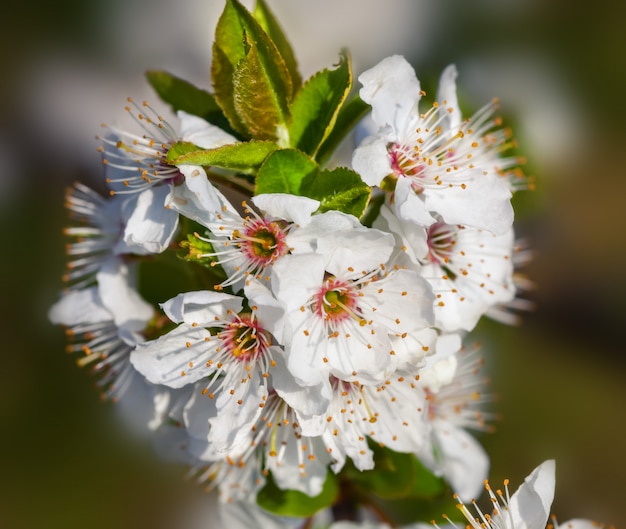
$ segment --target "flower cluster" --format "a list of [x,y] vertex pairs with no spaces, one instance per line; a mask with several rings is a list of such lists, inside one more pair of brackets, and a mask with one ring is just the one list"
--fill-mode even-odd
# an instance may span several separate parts
[[[126,109],[137,124],[136,133],[105,125],[99,139],[109,193],[107,198],[78,183],[67,192],[66,206],[74,222],[68,229],[66,291],[50,312],[52,322],[66,326],[70,350],[82,354],[78,364],[92,366],[104,396],[133,411],[132,422],[142,424],[169,454],[190,466],[190,476],[218,491],[223,501],[276,507],[266,499],[275,490],[289,491],[286,510],[305,517],[340,500],[340,484],[353,481],[351,491],[375,488],[376,472],[393,463],[407,469],[405,478],[382,493],[431,496],[450,486],[464,502],[477,496],[488,473],[489,457],[468,430],[489,431],[491,416],[481,408],[487,397],[479,348],[463,347],[464,338],[485,314],[509,320],[508,310],[517,306],[512,193],[530,186],[513,151],[510,135],[497,116],[495,100],[465,119],[457,101],[455,66],[444,69],[435,99],[428,104],[412,67],[400,56],[391,56],[360,75],[360,95],[349,100],[352,78],[347,51],[334,70],[322,70],[302,84],[291,50],[275,19],[261,0],[252,14],[235,0],[228,0],[216,31],[212,70],[214,94],[160,71],[147,75],[154,88],[177,112],[178,124],[172,125],[151,106],[129,100]],[[348,166],[329,166],[333,152],[354,125],[372,112]],[[419,473],[425,479],[407,488]]]

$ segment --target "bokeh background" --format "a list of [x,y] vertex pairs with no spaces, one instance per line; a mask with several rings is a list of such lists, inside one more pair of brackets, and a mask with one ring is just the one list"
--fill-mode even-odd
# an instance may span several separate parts
[[[624,501],[626,469],[626,363],[624,342],[626,281],[626,173],[624,169],[626,68],[625,37],[626,4],[610,1],[476,0],[461,2],[434,0],[267,0],[290,36],[305,76],[336,62],[339,46],[349,46],[357,74],[393,52],[405,55],[415,67],[424,87],[434,93],[438,73],[452,61],[460,70],[459,86],[466,108],[475,110],[494,95],[500,98],[503,112],[529,161],[527,170],[537,178],[537,191],[518,200],[518,232],[531,241],[536,257],[527,270],[537,287],[530,295],[538,309],[524,316],[523,326],[511,328],[486,322],[469,338],[483,343],[500,414],[496,433],[482,439],[492,458],[492,482],[510,478],[515,487],[537,464],[548,458],[557,459],[557,489],[553,511],[561,521],[583,516],[626,528]],[[47,323],[46,312],[59,295],[63,266],[63,189],[76,179],[102,190],[102,170],[93,137],[102,121],[115,122],[121,115],[126,96],[159,102],[142,77],[146,69],[161,68],[208,88],[212,34],[223,0],[60,0],[54,3],[32,0],[3,11],[0,36],[3,53],[0,92],[0,217],[2,238],[0,331],[2,338],[0,370],[0,527],[8,529],[136,528],[197,529],[210,526],[212,500],[182,478],[185,469],[161,462],[147,440],[132,435],[119,419],[114,404],[101,402],[89,377],[65,352],[63,332]]]

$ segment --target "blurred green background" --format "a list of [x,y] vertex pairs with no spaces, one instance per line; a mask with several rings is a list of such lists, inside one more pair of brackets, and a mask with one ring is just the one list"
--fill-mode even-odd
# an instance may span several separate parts
[[[519,202],[518,231],[531,240],[536,256],[528,271],[538,288],[530,294],[538,309],[525,317],[522,327],[512,328],[486,322],[469,339],[483,342],[500,414],[496,433],[482,439],[492,458],[492,482],[510,478],[514,487],[543,459],[557,459],[557,489],[553,511],[561,521],[583,516],[626,528],[623,494],[626,471],[626,364],[622,332],[626,326],[625,175],[624,167],[626,63],[624,29],[626,5],[609,1],[482,0],[461,2],[397,0],[316,2],[267,0],[291,37],[305,76],[334,62],[340,45],[350,46],[357,74],[392,52],[406,55],[433,94],[438,73],[449,61],[458,63],[460,88],[467,107],[475,109],[496,95],[528,161],[528,172],[537,177],[537,191]],[[207,87],[213,26],[223,0],[146,1],[63,0],[53,3],[36,0],[16,5],[2,16],[3,73],[0,88],[0,218],[3,233],[0,396],[0,527],[8,529],[135,528],[208,528],[210,501],[193,485],[182,480],[184,469],[161,462],[147,440],[132,436],[117,417],[114,405],[100,401],[90,379],[64,351],[64,333],[46,322],[46,312],[59,294],[63,269],[64,188],[75,179],[102,189],[102,176],[93,136],[101,120],[113,121],[128,95],[157,101],[143,80],[143,70],[160,67]]]

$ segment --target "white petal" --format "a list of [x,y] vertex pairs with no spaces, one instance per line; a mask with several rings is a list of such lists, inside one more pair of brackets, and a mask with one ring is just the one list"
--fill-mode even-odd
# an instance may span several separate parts
[[[313,459],[306,458],[302,461],[302,454],[298,454],[299,448],[293,437],[290,437],[278,464],[278,458],[270,456],[267,460],[267,467],[272,473],[273,478],[279,488],[298,490],[310,496],[316,496],[320,494],[328,472],[326,452],[319,439],[313,438],[307,439],[307,444],[318,445],[310,451],[320,456]],[[301,462],[306,466],[303,470],[299,466]]]
[[517,529],[544,529],[549,515],[554,496],[555,482],[555,460],[547,460],[535,469],[513,495],[509,504],[509,510],[514,521],[513,526]]
[[304,226],[308,224],[312,214],[320,207],[320,201],[304,197],[279,193],[274,194],[263,194],[252,197],[253,203],[261,210],[274,218],[286,220]]
[[281,354],[275,354],[274,358],[276,365],[271,368],[272,385],[277,394],[282,398],[297,412],[299,416],[318,416],[326,412],[330,401],[331,388],[328,379],[322,380],[319,384],[310,386],[303,386],[297,383],[293,376],[287,368],[286,361]]
[[182,293],[169,300],[161,305],[167,316],[173,321],[178,323],[197,324],[201,326],[210,326],[215,323],[216,318],[220,318],[226,315],[230,311],[237,313],[242,309],[243,301],[240,297],[219,292],[209,291],[192,291],[194,292]]
[[410,332],[417,329],[422,329],[434,325],[434,313],[433,306],[435,298],[430,285],[421,275],[411,270],[404,270],[400,269],[379,281],[370,283],[362,288],[361,292],[366,305],[372,307],[372,312],[364,315],[365,319],[375,318],[375,320],[386,318],[390,323],[390,328],[397,333]]
[[425,228],[418,226],[413,222],[408,222],[396,216],[389,206],[383,205],[380,211],[381,218],[386,222],[388,231],[398,236],[400,244],[405,247],[405,251],[413,263],[418,263],[425,258],[428,253],[427,233]]
[[178,167],[185,177],[185,184],[174,186],[171,194],[167,197],[166,205],[175,211],[208,227],[210,223],[214,222],[217,214],[221,212],[223,207],[234,212],[235,210],[222,193],[209,182],[206,173],[202,167],[186,165],[182,165]]
[[131,211],[132,202],[126,202],[123,207],[124,212],[127,217],[123,240],[127,248],[138,254],[154,254],[163,252],[169,245],[178,227],[178,213],[165,207],[165,201],[170,192],[170,186],[165,185],[151,187],[138,194],[135,206]]
[[368,407],[376,412],[376,420],[366,424],[366,432],[374,440],[397,452],[408,452],[415,453],[423,447],[428,437],[428,425],[425,415],[427,406],[425,393],[419,388],[412,385],[410,381],[401,382],[393,379],[390,384],[386,384],[382,392],[377,388],[369,387],[364,389],[364,395],[368,403]]
[[224,131],[218,127],[211,124],[201,118],[187,113],[183,111],[178,111],[178,116],[181,120],[180,131],[181,140],[190,142],[204,149],[209,149],[237,142],[236,138]]
[[325,258],[321,255],[309,254],[301,254],[299,255],[286,255],[273,264],[271,274],[271,288],[277,298],[286,304],[288,311],[298,310],[323,283]]
[[109,310],[105,308],[99,296],[98,289],[94,287],[86,289],[73,291],[66,294],[52,306],[48,313],[48,317],[52,324],[69,325],[75,325],[81,323],[96,323],[112,320],[112,316]]
[[387,148],[388,140],[385,134],[376,134],[365,138],[354,151],[352,159],[352,168],[360,175],[362,180],[368,185],[373,186],[379,186],[384,178],[393,172],[389,155]]
[[386,263],[394,250],[395,242],[391,234],[362,226],[346,231],[329,233],[319,239],[317,253],[327,256],[326,270],[333,275],[349,279],[352,275],[362,276],[364,272],[373,270]]
[[373,120],[380,126],[391,125],[397,130],[404,130],[408,116],[417,113],[417,108],[420,98],[420,84],[411,65],[401,56],[395,55],[384,59],[374,67],[362,73],[357,80],[363,85],[360,91],[361,98],[367,103],[372,105]]
[[453,131],[457,130],[461,122],[461,111],[458,102],[456,90],[456,86],[457,70],[454,64],[450,64],[445,68],[440,77],[437,98],[437,100],[446,110],[448,129]]
[[217,411],[215,403],[215,399],[211,399],[208,395],[203,395],[200,385],[198,383],[195,387],[191,397],[183,409],[183,423],[189,435],[200,440],[207,441],[209,433],[209,419],[217,415]]
[[424,191],[426,209],[440,214],[445,222],[449,224],[460,224],[487,230],[497,235],[505,234],[512,226],[514,214],[510,200],[511,192],[505,180],[495,175],[485,175],[480,171],[474,170],[471,178],[467,180],[465,189],[459,186],[437,189],[428,189]]
[[464,503],[475,499],[480,495],[484,482],[488,475],[489,465],[489,458],[484,449],[477,440],[463,429],[442,421],[433,421],[433,433],[435,449],[438,453],[438,465],[443,475]]
[[396,185],[394,196],[396,213],[398,217],[406,221],[411,221],[419,226],[428,227],[437,220],[430,214],[422,197],[423,193],[418,196],[412,189],[410,178],[400,178]]
[[259,405],[267,396],[267,388],[260,383],[258,376],[255,372],[246,385],[247,395],[240,405],[237,401],[237,397],[233,396],[222,406],[217,415],[209,420],[210,428],[208,440],[218,452],[224,453],[235,451],[248,444],[251,434],[251,429],[257,421],[263,410]]
[[110,311],[117,327],[137,331],[143,331],[154,314],[154,310],[152,306],[140,297],[137,291],[131,285],[135,282],[128,265],[119,259],[111,258],[104,263],[96,277],[98,282],[100,295],[103,303]]
[[187,346],[188,343],[202,343],[209,334],[207,330],[194,328],[182,325],[155,340],[139,344],[131,354],[130,359],[132,365],[152,383],[165,385],[174,388],[179,388],[196,381],[210,374],[214,370],[205,365],[208,358],[206,351],[199,352],[196,348]]
[[263,329],[271,333],[279,343],[284,343],[284,336],[286,305],[274,297],[269,289],[257,280],[251,279],[246,282],[244,289],[245,295],[249,301],[249,305],[256,307],[255,314]]

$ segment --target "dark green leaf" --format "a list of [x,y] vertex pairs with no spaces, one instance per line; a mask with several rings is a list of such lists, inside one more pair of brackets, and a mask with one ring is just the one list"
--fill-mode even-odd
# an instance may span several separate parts
[[289,136],[291,145],[309,154],[314,157],[322,143],[328,136],[335,125],[338,113],[348,94],[352,85],[351,62],[347,51],[343,51],[337,68],[333,70],[324,69],[308,80],[297,94],[292,105],[292,120],[290,125]]
[[170,105],[173,111],[181,110],[199,117],[231,133],[234,132],[231,128],[221,109],[215,100],[214,96],[205,90],[198,88],[192,84],[165,71],[152,70],[146,72],[146,78],[162,100]]
[[162,100],[170,105],[174,111],[182,110],[194,115],[205,118],[210,115],[216,113],[222,113],[214,98],[209,92],[198,88],[192,84],[167,72],[163,71],[152,70],[146,72],[146,78]]
[[443,479],[436,476],[428,469],[416,458],[412,456],[412,461],[414,477],[412,486],[409,492],[409,496],[416,498],[423,498],[428,499],[438,496],[447,491],[447,487]]
[[356,172],[346,168],[337,168],[331,171],[327,170],[314,174],[309,175],[302,183],[299,194],[321,201],[320,212],[335,210],[354,215],[358,218],[363,214],[368,203],[371,192],[370,187],[364,183]]
[[343,105],[339,113],[334,127],[324,142],[319,149],[316,158],[321,165],[328,161],[336,149],[346,136],[371,109],[370,105],[361,100],[360,96],[356,96]]
[[294,92],[301,86],[302,82],[294,52],[290,44],[278,22],[264,0],[257,0],[255,8],[253,12],[255,18],[275,45],[285,62],[291,78]]
[[374,460],[375,466],[373,470],[360,472],[350,463],[342,472],[341,477],[349,480],[359,493],[361,495],[367,497],[370,493],[384,500],[400,500],[410,498],[414,500],[431,500],[445,494],[446,498],[451,497],[448,488],[442,479],[433,475],[414,455],[407,453],[401,453],[370,443],[370,446],[374,453]]
[[298,491],[292,490],[285,490],[278,488],[270,474],[267,479],[266,485],[260,490],[257,496],[257,502],[262,508],[279,515],[305,518],[313,515],[317,512],[333,504],[338,496],[339,492],[338,481],[335,475],[329,471],[321,492],[318,496],[312,497]]
[[222,167],[242,173],[253,174],[270,154],[278,148],[275,143],[267,141],[251,141],[247,142],[235,143],[213,149],[205,150],[199,149],[191,144],[183,142],[176,143],[169,149],[167,161],[174,166],[179,164]]
[[247,52],[245,58],[239,61],[233,74],[234,106],[239,117],[246,127],[248,132],[256,139],[268,139],[273,140],[280,136],[279,127],[285,130],[289,114],[288,101],[288,95],[291,91],[291,84],[286,67],[267,57],[262,57],[263,50],[251,38],[246,31]]
[[[390,514],[395,523],[399,526],[404,526],[418,522],[422,522],[428,524],[433,520],[441,524],[448,526],[449,521],[458,523],[460,527],[464,527],[465,520],[457,507],[457,503],[453,498],[452,491],[445,491],[447,492],[435,498],[429,499],[423,499],[407,498],[399,500],[383,500],[375,502],[382,511]],[[449,516],[447,520],[442,517],[443,513]]]
[[301,192],[301,187],[303,180],[315,180],[318,173],[318,165],[309,157],[300,151],[293,149],[283,149],[276,151],[269,156],[261,167],[257,175],[256,182],[256,194],[271,193],[287,193],[297,195],[307,195]]

